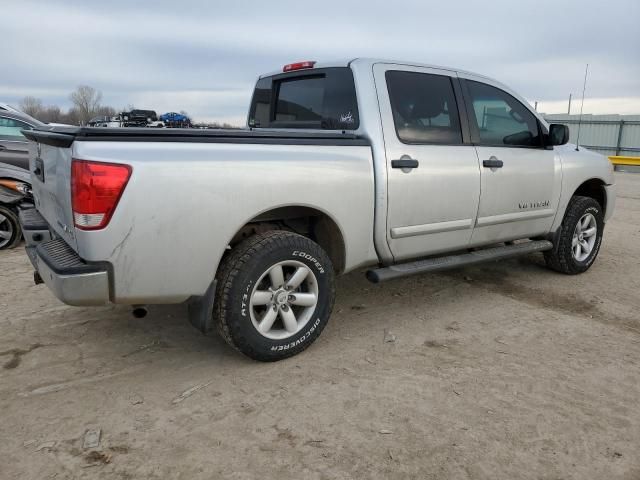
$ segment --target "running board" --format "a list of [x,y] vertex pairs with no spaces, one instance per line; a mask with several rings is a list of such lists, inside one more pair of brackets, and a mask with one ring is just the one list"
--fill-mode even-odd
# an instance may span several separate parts
[[495,260],[499,260],[552,249],[554,245],[548,240],[539,240],[498,247],[484,249],[462,254],[433,258],[368,270],[366,274],[367,279],[373,283],[377,283],[397,278],[429,272],[433,272],[456,268]]

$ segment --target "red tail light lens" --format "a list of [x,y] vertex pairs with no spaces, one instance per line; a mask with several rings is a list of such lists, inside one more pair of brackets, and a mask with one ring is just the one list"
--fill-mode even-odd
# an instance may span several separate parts
[[101,229],[107,226],[130,177],[132,169],[129,165],[97,162],[72,159],[71,171],[71,193],[74,224],[77,228],[84,230],[94,230]]
[[290,64],[285,65],[283,68],[283,72],[288,72],[297,70],[313,68],[316,63],[316,61],[301,61],[303,62],[298,62]]

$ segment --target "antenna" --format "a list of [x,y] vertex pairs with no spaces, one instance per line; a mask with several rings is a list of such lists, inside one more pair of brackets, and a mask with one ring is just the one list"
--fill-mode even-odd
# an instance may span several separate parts
[[588,63],[586,64],[585,73],[583,87],[582,98],[578,125],[578,129],[576,143],[576,151],[579,151],[579,141],[581,125],[583,110],[584,100],[585,96],[586,86],[588,71],[589,64]]

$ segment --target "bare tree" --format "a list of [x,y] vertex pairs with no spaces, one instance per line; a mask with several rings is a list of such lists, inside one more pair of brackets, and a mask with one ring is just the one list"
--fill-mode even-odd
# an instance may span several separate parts
[[20,109],[25,113],[36,118],[39,116],[43,109],[43,105],[42,100],[31,96],[25,96],[20,102]]
[[74,107],[70,109],[69,108],[68,112],[61,117],[61,123],[65,123],[73,125],[80,125],[81,123],[79,110],[75,107]]
[[60,123],[63,115],[60,108],[56,105],[50,105],[44,108],[38,119],[46,123],[50,123],[52,122],[56,123]]
[[100,106],[95,112],[96,117],[97,116],[104,117],[112,117],[117,115],[117,114],[116,110],[112,107],[108,106]]
[[82,124],[86,124],[96,113],[100,106],[100,103],[102,99],[102,93],[87,85],[82,85],[77,87],[77,88],[70,96],[71,101],[72,101],[79,116],[79,119]]

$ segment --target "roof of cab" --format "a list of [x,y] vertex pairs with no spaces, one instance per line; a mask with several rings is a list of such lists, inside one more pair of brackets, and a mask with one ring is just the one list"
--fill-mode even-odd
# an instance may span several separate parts
[[[328,61],[316,62],[313,68],[316,69],[320,68],[343,67],[347,67],[354,63],[374,65],[375,64],[393,64],[418,67],[423,68],[429,68],[462,73],[495,81],[496,80],[478,73],[464,70],[457,68],[445,66],[429,64],[412,61],[386,59],[382,58],[358,57],[353,58],[340,59]],[[263,74],[258,78],[270,77],[268,76],[278,75],[283,73],[282,69]]]

